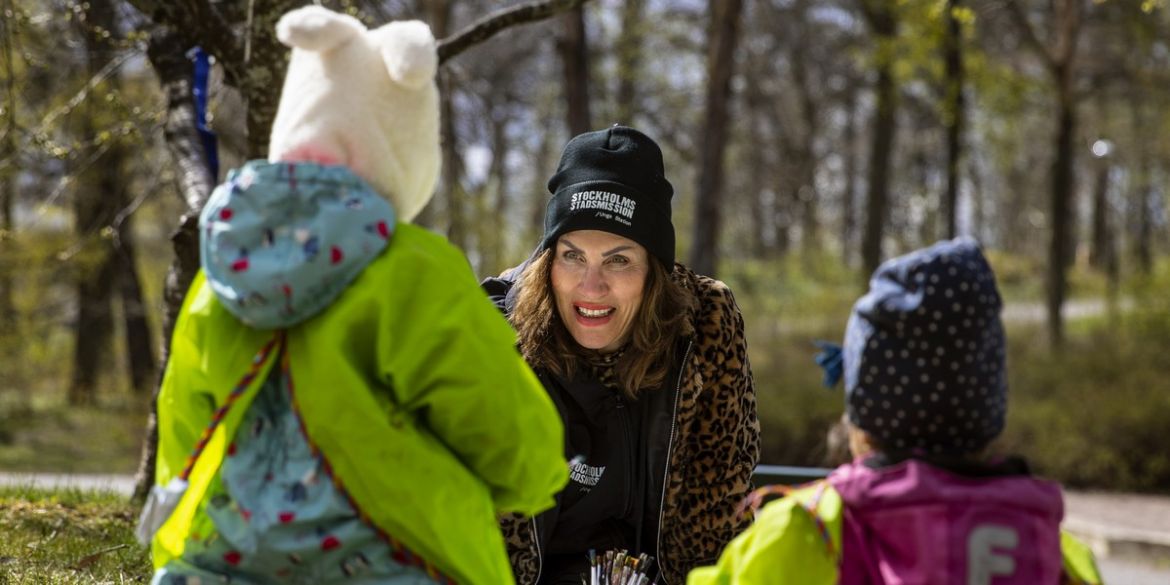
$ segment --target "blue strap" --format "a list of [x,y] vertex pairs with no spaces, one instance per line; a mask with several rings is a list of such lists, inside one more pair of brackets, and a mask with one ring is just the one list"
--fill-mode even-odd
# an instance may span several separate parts
[[219,166],[216,134],[207,126],[206,118],[210,64],[209,55],[199,47],[195,47],[193,51],[194,65],[194,84],[193,91],[196,109],[196,127],[201,137],[207,158],[210,172],[214,180],[218,180],[219,172]]
[[823,383],[826,388],[833,388],[843,375],[843,351],[841,346],[829,342],[817,340],[813,343],[822,350],[815,357],[816,363],[824,370]]

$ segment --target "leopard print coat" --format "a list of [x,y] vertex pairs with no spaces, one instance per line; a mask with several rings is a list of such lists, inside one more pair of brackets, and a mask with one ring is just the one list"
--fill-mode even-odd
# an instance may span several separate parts
[[[683,585],[691,568],[714,563],[724,546],[751,523],[750,516],[739,513],[740,504],[751,491],[751,477],[759,456],[759,428],[754,387],[746,350],[743,318],[729,288],[724,283],[698,274],[677,263],[671,277],[697,298],[697,309],[689,316],[695,333],[678,377],[679,386],[663,496],[661,502],[657,561],[665,584]],[[513,515],[500,519],[517,584],[534,585],[539,577],[541,559],[535,536],[535,524],[532,519]]]

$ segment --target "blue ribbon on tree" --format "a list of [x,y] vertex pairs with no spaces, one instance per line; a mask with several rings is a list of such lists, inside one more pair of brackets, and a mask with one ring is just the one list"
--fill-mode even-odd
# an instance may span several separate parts
[[211,65],[209,55],[199,47],[195,47],[192,52],[192,57],[194,61],[194,79],[193,90],[196,113],[196,127],[202,141],[208,161],[208,165],[213,181],[218,180],[219,172],[219,165],[216,134],[207,126],[206,118],[208,95],[208,84]]
[[834,388],[843,374],[843,350],[841,346],[825,341],[818,340],[813,343],[822,350],[815,357],[816,363],[824,370],[823,383],[826,388]]

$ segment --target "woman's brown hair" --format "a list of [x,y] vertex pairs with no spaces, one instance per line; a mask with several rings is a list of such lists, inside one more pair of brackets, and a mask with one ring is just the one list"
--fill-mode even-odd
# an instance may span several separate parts
[[[631,324],[629,339],[614,366],[618,384],[623,393],[632,399],[642,390],[658,387],[665,380],[674,359],[678,340],[693,333],[689,317],[696,304],[694,297],[675,281],[662,263],[651,257],[641,304]],[[532,260],[519,277],[517,302],[509,317],[518,334],[520,352],[533,368],[546,370],[562,378],[571,379],[579,369],[601,359],[601,353],[580,346],[573,338],[563,323],[557,310],[551,284],[551,274],[555,253],[551,247],[541,252]]]

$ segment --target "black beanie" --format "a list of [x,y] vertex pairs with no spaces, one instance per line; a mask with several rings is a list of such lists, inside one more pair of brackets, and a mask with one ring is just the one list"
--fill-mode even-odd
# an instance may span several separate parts
[[675,236],[671,218],[672,186],[665,177],[661,150],[653,140],[633,128],[616,125],[608,129],[581,134],[575,137],[565,146],[557,171],[548,182],[548,190],[553,196],[547,205],[541,250],[554,247],[557,240],[563,233],[588,229],[605,231],[631,239],[646,248],[650,255],[661,261],[668,272],[674,268]]

